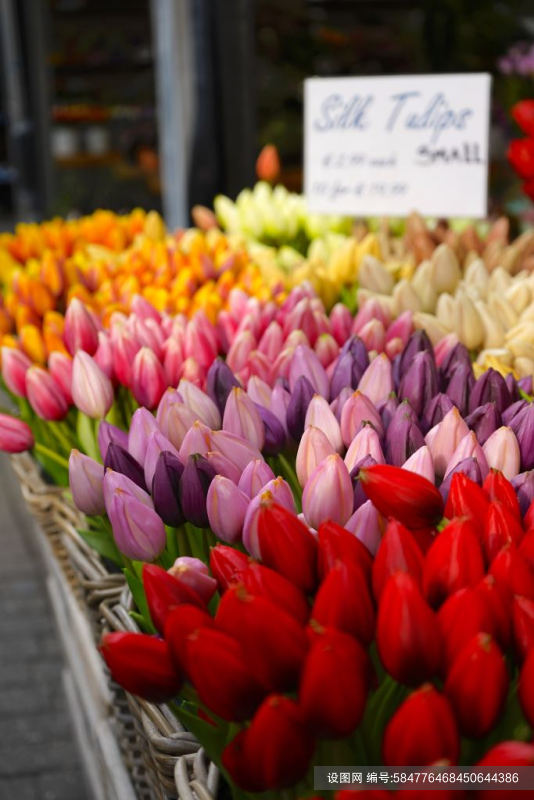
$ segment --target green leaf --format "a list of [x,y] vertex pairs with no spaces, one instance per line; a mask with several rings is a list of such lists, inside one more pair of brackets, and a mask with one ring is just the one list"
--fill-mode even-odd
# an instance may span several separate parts
[[112,536],[109,531],[101,529],[82,529],[78,531],[81,537],[100,555],[108,559],[117,565],[122,566],[123,560]]
[[76,429],[77,436],[81,447],[86,454],[98,461],[100,460],[100,454],[95,433],[95,426],[93,420],[83,413],[84,412],[79,411],[77,416]]
[[144,624],[140,626],[146,631],[152,633],[157,633],[151,619],[141,578],[132,568],[128,567],[123,570],[129,587],[140,616]]

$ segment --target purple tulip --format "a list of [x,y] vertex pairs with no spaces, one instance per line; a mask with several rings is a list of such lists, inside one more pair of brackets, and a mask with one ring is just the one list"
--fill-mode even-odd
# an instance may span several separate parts
[[102,460],[105,459],[108,447],[111,442],[118,444],[125,449],[128,449],[128,433],[106,421],[102,420],[99,425],[98,432],[98,445]]
[[521,471],[528,471],[534,467],[534,405],[528,403],[511,421],[509,426],[515,434],[518,441],[521,455]]
[[484,444],[492,433],[500,427],[501,423],[501,416],[496,406],[495,402],[489,402],[477,408],[464,419],[469,428],[474,431],[481,446]]
[[534,470],[528,470],[530,471],[523,472],[514,477],[511,482],[516,492],[522,515],[526,514],[527,510],[534,499]]
[[453,475],[458,472],[463,472],[469,478],[480,485],[482,482],[482,475],[479,463],[475,457],[468,457],[459,463],[451,470],[441,484],[439,490],[445,503],[447,500]]
[[169,440],[159,431],[153,431],[148,438],[147,447],[144,459],[144,466],[145,482],[147,487],[151,487],[157,462],[160,454],[166,451],[171,453],[177,458],[179,458],[179,453]]
[[314,392],[318,393],[325,397],[329,397],[329,381],[325,369],[312,349],[304,345],[298,345],[295,350],[290,362],[289,371],[289,385],[292,392],[301,376],[306,376],[314,389]]
[[228,396],[233,387],[239,387],[241,385],[228,365],[219,356],[211,365],[208,371],[206,381],[206,392],[215,403],[222,417]]
[[459,363],[454,370],[447,384],[446,393],[453,403],[459,410],[462,415],[467,414],[469,406],[469,398],[471,390],[475,382],[471,366],[463,363]]
[[440,365],[439,371],[445,383],[449,381],[453,373],[460,364],[462,364],[467,367],[471,368],[471,361],[468,350],[462,343],[458,342],[443,360]]
[[155,509],[161,517],[166,525],[177,527],[183,523],[185,518],[180,505],[179,495],[180,491],[180,480],[185,468],[176,455],[168,451],[161,451],[158,456],[154,471],[152,483],[152,497]]
[[454,404],[447,394],[438,393],[427,402],[421,417],[421,429],[426,434],[429,430],[440,422],[450,410]]
[[509,425],[514,417],[522,410],[527,407],[527,400],[521,399],[513,403],[505,409],[502,413],[501,417],[503,425]]
[[129,452],[119,445],[111,442],[107,451],[104,463],[105,468],[125,475],[142,489],[146,490],[146,486],[143,467]]
[[416,355],[421,352],[427,352],[433,359],[434,357],[432,345],[428,336],[424,330],[416,330],[411,335],[406,345],[400,354],[398,364],[398,371],[399,379],[402,379],[406,373],[410,368],[413,361]]
[[355,511],[368,500],[367,496],[359,478],[359,472],[361,468],[375,465],[377,462],[371,455],[367,455],[354,466],[350,472],[350,475],[353,486],[354,494],[353,511]]
[[286,416],[288,432],[296,442],[300,441],[304,429],[306,413],[309,405],[315,393],[314,388],[306,376],[301,375],[294,384],[289,402],[287,408]]
[[287,410],[291,397],[290,393],[284,385],[283,381],[279,377],[272,391],[270,409],[283,427],[285,435],[288,436],[287,419]]
[[274,413],[262,405],[255,403],[255,406],[263,422],[265,435],[262,451],[268,455],[276,455],[284,449],[286,444],[286,434],[283,426]]
[[196,526],[201,528],[208,527],[209,522],[206,507],[206,498],[209,487],[216,474],[214,469],[206,458],[200,455],[190,455],[187,460],[180,481],[179,501],[185,518]]
[[469,409],[471,411],[487,402],[495,402],[500,414],[511,404],[511,398],[508,388],[502,375],[494,369],[490,368],[483,373],[476,381],[472,388],[470,396]]
[[70,455],[68,468],[70,488],[75,505],[79,510],[88,515],[99,515],[105,513],[105,506],[103,490],[104,467],[93,459],[73,448]]
[[238,483],[238,488],[246,494],[250,499],[261,491],[267,483],[275,478],[275,476],[270,466],[262,459],[258,459],[250,462],[243,471]]
[[533,395],[533,380],[532,376],[526,376],[518,380],[517,385],[519,389],[529,395]]
[[508,373],[505,377],[505,382],[510,394],[511,401],[514,402],[521,398],[518,389],[518,384],[515,379],[512,373]]
[[147,409],[143,407],[136,410],[132,417],[128,437],[128,451],[137,462],[143,463],[148,442],[149,435],[153,432],[159,430],[156,420],[152,413]]
[[210,527],[217,537],[228,543],[235,543],[241,540],[244,521],[250,500],[248,496],[230,480],[220,475],[216,475],[210,485],[206,496],[206,509]]
[[335,416],[339,423],[341,423],[341,415],[345,404],[354,392],[349,386],[343,388],[336,398],[330,403],[330,407]]
[[[409,404],[401,403],[398,407],[396,412],[390,424],[386,430],[385,439],[385,444],[387,461],[395,466],[401,467],[409,457],[424,444],[424,438],[422,433],[417,424],[412,417],[411,410]],[[411,411],[405,411],[406,405]]]
[[345,343],[340,352],[332,373],[330,388],[330,399],[335,399],[343,388],[348,387],[352,389],[356,389],[363,375],[369,364],[369,360],[367,350],[363,341],[358,337],[354,336]]
[[163,522],[159,515],[152,509],[132,495],[117,488],[113,493],[108,510],[108,515],[112,526],[114,538],[118,548],[124,555],[131,559],[151,562],[159,556],[166,546],[166,535]]
[[399,398],[409,400],[417,416],[421,415],[427,403],[438,391],[438,384],[437,373],[434,358],[426,349],[415,354],[410,364],[404,373],[399,386]]
[[384,429],[390,424],[394,414],[398,406],[398,400],[395,393],[393,391],[388,398],[383,404],[379,406],[379,411],[381,418]]

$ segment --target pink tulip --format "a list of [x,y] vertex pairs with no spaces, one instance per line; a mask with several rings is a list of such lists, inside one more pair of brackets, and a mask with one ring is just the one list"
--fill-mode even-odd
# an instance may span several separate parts
[[262,419],[253,402],[243,389],[239,387],[233,387],[227,399],[223,419],[223,430],[230,432],[248,441],[260,451],[263,447],[265,439],[265,431]]
[[344,403],[341,413],[341,433],[345,446],[349,447],[357,433],[361,428],[364,422],[371,423],[380,436],[383,434],[383,428],[380,416],[374,404],[365,394],[359,390],[352,393],[348,400]]
[[363,374],[358,386],[359,391],[363,393],[377,406],[385,402],[394,389],[391,364],[388,358],[385,354],[381,354],[371,361]]
[[93,317],[87,308],[78,298],[74,298],[70,303],[65,314],[64,323],[64,332],[63,337],[67,348],[73,357],[78,350],[83,350],[92,355],[96,352],[98,345],[98,330],[95,324]]
[[325,369],[336,359],[339,353],[339,347],[336,341],[332,335],[328,333],[322,333],[318,338],[315,344],[315,352],[320,362]]
[[361,330],[370,322],[375,321],[379,321],[385,329],[389,325],[391,320],[390,316],[385,310],[383,305],[379,300],[373,299],[369,299],[360,308],[353,322],[352,332],[359,335]]
[[135,313],[140,318],[146,321],[149,319],[154,320],[158,325],[161,321],[161,316],[151,303],[137,293],[132,299],[131,304],[131,311]]
[[308,479],[304,488],[302,500],[302,508],[307,523],[317,530],[322,521],[332,520],[342,525],[346,523],[352,512],[354,497],[352,484],[348,469],[338,453],[328,456],[317,466]]
[[276,321],[271,322],[259,341],[257,349],[271,361],[274,361],[277,356],[283,348],[284,335],[280,326]]
[[118,489],[133,496],[147,507],[152,509],[154,508],[151,496],[133,481],[125,475],[108,468],[105,472],[102,483],[103,489],[103,493],[106,510],[110,507],[113,495],[117,489]]
[[66,401],[71,406],[73,402],[71,389],[72,389],[73,360],[67,355],[59,351],[55,351],[50,354],[49,361],[49,371],[52,376],[63,393]]
[[63,419],[66,415],[68,411],[68,404],[60,387],[55,379],[44,369],[40,367],[32,366],[26,371],[26,382],[27,398],[31,406],[38,416],[47,421],[57,421]]
[[425,437],[425,442],[429,449],[433,460],[435,472],[439,477],[443,477],[447,469],[448,464],[456,448],[462,439],[469,433],[469,429],[457,409],[454,405],[447,413],[442,420],[427,433]]
[[275,415],[282,425],[287,436],[287,409],[291,396],[281,383],[276,383],[273,389],[271,399],[271,405],[270,410]]
[[143,348],[147,348],[153,352],[158,360],[162,359],[163,353],[164,336],[158,325],[152,320],[145,321],[133,314],[129,319],[129,325],[133,335]]
[[166,387],[166,381],[162,366],[154,352],[146,346],[142,346],[136,355],[133,364],[131,380],[132,391],[136,400],[140,405],[150,409],[155,408],[159,402]]
[[23,421],[12,416],[0,413],[0,450],[9,453],[17,453],[31,449],[34,445],[34,440],[32,432],[28,425]]
[[234,543],[241,540],[244,521],[249,504],[249,498],[237,485],[227,478],[217,474],[210,485],[206,499],[206,508],[211,529],[217,537],[228,543]]
[[204,391],[194,384],[189,381],[182,379],[178,385],[178,391],[182,398],[185,405],[195,414],[196,418],[213,430],[221,428],[221,417],[218,408],[214,402]]
[[196,420],[184,436],[179,451],[180,458],[184,464],[188,457],[195,454],[206,455],[208,451],[213,450],[212,432],[208,427],[198,420]]
[[325,371],[315,353],[309,348],[300,345],[296,348],[291,361],[289,371],[289,379],[290,389],[293,390],[296,382],[301,375],[307,377],[317,393],[327,398],[329,394],[329,381]]
[[113,357],[113,364],[115,376],[120,383],[126,387],[130,387],[132,378],[133,363],[136,355],[140,348],[139,344],[125,326],[112,328],[110,338]]
[[175,338],[168,338],[163,347],[163,368],[165,381],[168,386],[176,386],[179,381],[184,360],[183,347],[180,341]]
[[200,388],[204,385],[206,377],[206,369],[193,357],[189,357],[184,360],[180,370],[180,379],[184,379]]
[[359,330],[358,334],[364,343],[369,352],[373,351],[379,353],[383,352],[385,344],[385,329],[383,324],[377,319],[372,319]]
[[269,465],[262,459],[252,461],[246,466],[238,480],[238,486],[250,499],[264,489],[265,485],[270,481],[275,479],[275,475]]
[[111,342],[109,335],[99,330],[98,337],[98,347],[93,357],[96,363],[108,378],[112,379],[114,375],[113,352]]
[[284,347],[272,364],[269,377],[269,382],[271,385],[279,378],[283,378],[288,379],[295,351],[294,348],[288,347]]
[[8,389],[15,395],[22,398],[26,397],[26,373],[32,363],[28,357],[21,351],[4,345],[1,349],[2,377]]
[[218,352],[218,342],[215,330],[203,312],[197,312],[187,325],[185,337],[185,358],[194,357],[199,364],[206,369],[208,368],[216,357]]
[[233,483],[238,484],[242,474],[242,471],[232,462],[225,456],[216,451],[208,451],[205,455],[205,457],[216,472],[218,474],[231,480]]
[[330,313],[330,326],[331,332],[339,345],[342,346],[350,336],[353,321],[349,309],[343,303],[337,303],[332,309]]
[[247,367],[242,370],[238,373],[239,376],[243,376],[243,382],[245,386],[252,376],[257,376],[265,383],[270,384],[271,378],[271,363],[267,357],[256,349],[250,355]]
[[341,452],[343,447],[343,443],[340,426],[326,399],[322,395],[316,394],[309,403],[305,418],[305,428],[312,426],[319,429],[325,434],[335,452]]
[[230,369],[235,373],[239,371],[245,366],[252,351],[256,349],[257,345],[256,339],[250,331],[246,331],[236,335],[231,345],[227,355],[226,362]]
[[495,469],[500,470],[508,480],[512,480],[520,472],[520,450],[518,441],[514,433],[510,427],[502,426],[489,436],[483,446],[483,450],[489,467]]
[[403,345],[405,345],[413,331],[413,313],[408,309],[401,314],[387,327],[386,336],[386,344],[396,339],[400,339]]
[[101,419],[109,412],[114,400],[114,391],[110,380],[100,368],[89,354],[80,349],[74,357],[72,368],[72,396],[75,404],[86,415],[96,419]]
[[74,503],[79,510],[88,515],[99,515],[105,513],[105,506],[103,490],[104,469],[103,465],[86,455],[81,453],[77,449],[72,449],[69,459],[69,483]]
[[159,431],[156,419],[148,409],[141,407],[134,412],[131,419],[128,437],[128,452],[141,464],[143,463],[150,434],[154,431]]
[[441,339],[434,347],[434,354],[437,366],[440,366],[445,359],[459,342],[458,336],[454,333],[450,333]]
[[421,476],[434,483],[435,479],[435,474],[432,456],[427,445],[424,445],[417,449],[405,462],[402,467]]
[[219,312],[217,320],[217,330],[218,338],[221,344],[222,351],[228,353],[235,336],[237,328],[237,323],[228,311],[223,310]]
[[483,481],[487,474],[489,469],[483,448],[479,444],[474,431],[470,431],[459,442],[447,465],[447,469],[444,478],[453,470],[455,466],[465,459],[473,457],[478,462]]
[[335,453],[335,449],[328,438],[323,431],[316,427],[310,426],[305,429],[299,444],[296,459],[296,472],[301,487],[305,486],[311,474],[320,463],[329,455]]
[[247,386],[247,395],[253,402],[263,406],[270,410],[272,391],[271,387],[264,381],[256,375],[252,375],[249,380]]
[[385,460],[378,434],[371,425],[365,425],[355,436],[345,456],[345,463],[349,472],[364,458],[369,455],[379,464],[384,464]]

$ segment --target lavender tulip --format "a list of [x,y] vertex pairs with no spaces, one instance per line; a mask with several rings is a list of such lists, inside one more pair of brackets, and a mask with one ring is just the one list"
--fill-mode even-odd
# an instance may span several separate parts
[[300,439],[304,430],[306,413],[309,405],[315,393],[314,388],[306,376],[301,375],[294,384],[289,402],[287,408],[286,416],[288,432],[297,443]]
[[107,510],[109,509],[115,490],[119,489],[124,492],[132,495],[149,508],[154,508],[151,496],[129,478],[125,475],[108,468],[105,472],[102,484],[105,505]]
[[461,364],[467,367],[471,367],[471,361],[468,350],[462,343],[458,342],[449,352],[447,356],[440,362],[440,374],[446,384],[449,381],[456,368]]
[[248,441],[259,450],[263,448],[265,437],[265,431],[261,416],[254,403],[242,388],[234,387],[228,396],[223,417],[223,430],[234,434]]
[[335,416],[339,423],[341,423],[341,415],[345,404],[352,395],[353,391],[349,386],[343,388],[336,398],[330,403],[330,407]]
[[400,466],[417,450],[424,445],[424,440],[423,435],[417,424],[412,418],[410,413],[405,411],[406,404],[402,403],[398,407],[396,412],[390,424],[386,430],[385,441],[387,461],[395,466]]
[[111,442],[107,451],[104,463],[105,468],[125,475],[142,489],[146,490],[146,486],[143,467],[129,452],[119,445]]
[[239,481],[242,471],[231,461],[227,457],[216,451],[208,451],[207,453],[203,454],[214,469],[216,473],[221,475],[231,480],[235,483]]
[[185,519],[179,500],[180,490],[180,480],[184,471],[184,467],[181,461],[174,453],[167,451],[161,451],[158,455],[154,470],[152,484],[152,496],[155,509],[167,525],[177,527],[183,523]]
[[186,459],[191,455],[198,454],[205,456],[213,447],[212,432],[205,424],[198,420],[196,420],[186,433],[178,452],[180,459],[185,463]]
[[372,555],[375,556],[381,541],[381,537],[380,520],[378,512],[370,500],[366,500],[352,515],[345,525],[345,528],[355,535],[367,548]]
[[102,420],[99,425],[98,432],[98,445],[102,460],[105,459],[108,447],[111,442],[118,444],[126,450],[128,447],[128,433],[106,421]]
[[478,484],[482,484],[482,475],[478,461],[474,457],[469,457],[457,464],[448,474],[441,484],[439,490],[443,498],[444,502],[446,502],[448,497],[453,476],[458,472],[462,472],[469,478]]
[[289,370],[289,383],[292,392],[301,376],[306,376],[316,392],[325,397],[329,397],[329,381],[325,370],[313,350],[308,347],[303,345],[298,345],[291,359]]
[[522,410],[527,407],[527,400],[521,399],[516,401],[506,408],[502,413],[501,417],[503,425],[509,425],[514,417]]
[[69,483],[74,503],[79,510],[88,515],[96,515],[103,514],[105,510],[105,505],[102,485],[104,476],[104,467],[93,459],[73,448],[69,458]]
[[246,514],[250,501],[249,497],[230,480],[220,475],[216,475],[210,485],[206,496],[206,509],[210,527],[217,537],[228,543],[235,543],[241,540],[242,532]]
[[533,395],[533,380],[532,376],[526,376],[518,380],[517,385],[519,389],[529,395]]
[[534,467],[534,405],[528,403],[527,406],[518,413],[511,421],[509,426],[516,435],[519,445],[521,457],[521,471],[528,471]]
[[156,420],[152,413],[147,408],[139,408],[134,413],[131,420],[128,438],[128,451],[137,462],[143,463],[146,451],[149,435],[154,431],[159,430]]
[[495,370],[490,368],[477,379],[471,391],[469,405],[469,410],[472,411],[479,406],[487,402],[495,402],[500,414],[511,404],[511,398],[508,388],[502,375]]
[[223,415],[227,399],[232,388],[241,386],[239,382],[230,368],[221,358],[217,358],[211,365],[208,371],[206,381],[206,389],[207,393],[217,406],[221,416]]
[[302,499],[302,509],[308,523],[316,530],[323,521],[330,520],[343,525],[351,515],[353,506],[353,491],[351,479],[346,465],[338,454],[332,454],[322,461],[311,474],[304,488]]
[[368,500],[367,496],[359,478],[359,472],[361,468],[375,465],[377,462],[372,456],[368,455],[355,464],[355,465],[350,472],[350,475],[353,486],[354,497],[353,500],[353,511],[355,511]]
[[159,556],[166,546],[166,536],[163,521],[156,512],[132,495],[117,488],[113,494],[109,505],[108,512],[113,531],[114,538],[118,548],[126,557],[141,561],[153,561]]
[[[347,448],[350,445],[358,431],[360,430],[364,422],[370,423],[381,437],[383,433],[383,427],[381,418],[373,402],[364,394],[359,390],[352,394],[350,398],[345,402],[341,414],[341,434],[343,442]],[[317,424],[317,427],[322,428],[322,424]]]
[[460,363],[453,371],[447,386],[446,393],[453,403],[459,410],[463,416],[467,413],[469,406],[469,398],[471,390],[475,382],[471,366]]
[[527,511],[534,499],[534,470],[530,470],[521,473],[514,477],[511,482],[516,492],[522,515],[526,514]]
[[286,435],[288,435],[287,416],[287,410],[291,397],[290,393],[284,385],[281,379],[278,379],[272,391],[270,409],[283,427]]
[[429,430],[440,422],[453,406],[453,402],[446,394],[438,393],[427,402],[421,417],[421,430],[426,434]]
[[379,411],[382,422],[384,430],[390,424],[394,414],[398,406],[398,400],[395,393],[393,391],[384,403],[379,406]]
[[206,508],[206,498],[209,487],[216,473],[207,459],[200,455],[192,455],[187,458],[180,482],[179,500],[185,518],[198,527],[208,527],[208,518]]
[[245,440],[227,431],[212,431],[211,438],[212,450],[217,451],[234,463],[242,472],[249,462],[258,459],[262,458],[260,451]]
[[399,398],[409,400],[417,416],[420,416],[429,400],[438,392],[438,386],[437,373],[434,358],[427,350],[416,353],[411,363],[407,368],[401,380],[399,387]]
[[489,402],[477,408],[464,419],[466,423],[475,433],[479,443],[483,445],[490,436],[501,424],[501,416],[496,406],[495,402]]
[[271,406],[272,393],[272,389],[266,382],[256,375],[252,375],[247,384],[247,396],[257,405],[262,406],[270,410]]
[[241,475],[238,482],[238,488],[246,494],[249,498],[253,497],[264,488],[267,483],[276,478],[270,466],[262,459],[258,459],[251,462],[246,466]]

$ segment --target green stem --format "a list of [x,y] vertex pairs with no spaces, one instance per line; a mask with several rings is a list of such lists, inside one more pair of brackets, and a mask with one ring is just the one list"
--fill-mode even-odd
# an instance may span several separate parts
[[34,450],[38,453],[42,455],[53,461],[64,468],[68,470],[68,460],[54,451],[45,446],[39,442],[35,442],[34,446]]

